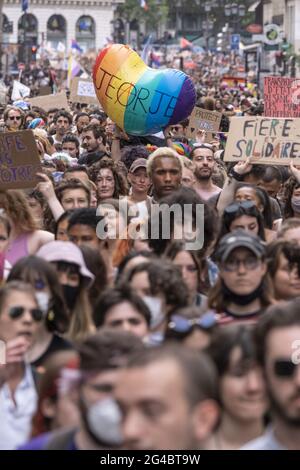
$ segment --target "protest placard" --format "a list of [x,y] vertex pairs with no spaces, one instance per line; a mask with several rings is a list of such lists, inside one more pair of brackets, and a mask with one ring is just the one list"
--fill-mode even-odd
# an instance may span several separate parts
[[279,118],[257,117],[235,117],[231,118],[230,127],[226,145],[224,161],[233,161],[238,162],[244,160],[249,157],[253,163],[283,165],[287,165],[292,161],[296,164],[300,165],[300,118],[289,118],[285,119]]
[[89,79],[85,79],[78,77],[72,78],[70,93],[70,101],[73,103],[79,103],[92,104],[99,105],[99,102],[96,96],[93,81]]
[[38,182],[38,178],[36,177],[36,173],[41,170],[41,164],[34,136],[32,130],[24,130],[26,131],[10,132],[4,132],[0,133],[0,189],[14,189],[33,188]]
[[36,96],[42,96],[51,95],[52,91],[52,87],[48,86],[41,86],[38,90],[38,95]]
[[36,106],[40,107],[46,111],[50,111],[48,110],[52,108],[64,109],[69,111],[69,108],[66,93],[65,91],[61,91],[60,93],[48,95],[46,96],[40,96],[33,98],[29,99],[31,106]]
[[294,78],[280,77],[265,77],[264,82],[264,96],[265,100],[264,109],[264,115],[268,117],[300,117],[300,81]]
[[[222,114],[215,111],[211,111],[201,108],[195,107],[189,119],[189,125],[186,132],[187,137],[190,138],[195,139],[198,129],[205,130],[211,136],[211,133],[219,131],[220,121],[221,123]],[[212,140],[212,136],[211,138],[208,140]]]

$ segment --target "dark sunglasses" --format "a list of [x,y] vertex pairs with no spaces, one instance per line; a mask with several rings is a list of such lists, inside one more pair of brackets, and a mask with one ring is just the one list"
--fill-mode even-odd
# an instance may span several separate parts
[[298,365],[288,359],[279,359],[274,362],[274,373],[277,377],[282,378],[288,378],[286,379],[293,377],[293,376]]
[[185,334],[190,332],[194,327],[198,327],[205,330],[209,329],[216,325],[216,319],[214,313],[209,312],[198,318],[188,319],[179,315],[172,315],[168,324],[168,328],[176,332],[176,333],[180,333]]
[[232,214],[239,211],[240,209],[247,210],[251,209],[255,207],[256,209],[256,206],[254,202],[252,201],[241,201],[243,202],[239,202],[231,204],[224,209],[224,212],[228,214]]
[[19,116],[14,116],[10,117],[7,117],[11,120],[17,120],[17,121],[21,120],[21,117]]
[[39,308],[27,309],[21,306],[14,306],[16,307],[11,307],[9,311],[9,315],[11,319],[15,320],[21,317],[25,312],[27,310],[29,311],[34,321],[38,322],[42,320],[44,315],[42,311]]

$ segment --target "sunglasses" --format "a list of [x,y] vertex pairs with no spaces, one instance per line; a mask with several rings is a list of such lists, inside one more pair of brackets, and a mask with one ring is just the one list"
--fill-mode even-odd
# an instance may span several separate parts
[[241,201],[243,202],[239,202],[231,204],[224,209],[224,212],[228,214],[232,214],[237,212],[241,209],[248,210],[253,208],[256,207],[255,203],[252,201]]
[[42,320],[44,315],[41,309],[37,308],[29,309],[27,309],[21,306],[14,306],[16,307],[11,307],[9,311],[9,315],[11,319],[15,320],[21,317],[25,312],[25,311],[29,311],[34,321],[39,322]]
[[179,315],[172,315],[168,324],[168,328],[178,333],[185,334],[189,333],[194,327],[198,327],[205,330],[209,329],[216,325],[216,319],[214,313],[209,312],[198,318],[188,319]]
[[7,117],[11,120],[17,120],[17,121],[21,120],[21,117],[19,116],[13,116],[9,117],[11,116]]
[[279,359],[274,362],[274,373],[277,377],[282,378],[286,378],[287,379],[293,377],[294,374],[298,365],[288,359]]

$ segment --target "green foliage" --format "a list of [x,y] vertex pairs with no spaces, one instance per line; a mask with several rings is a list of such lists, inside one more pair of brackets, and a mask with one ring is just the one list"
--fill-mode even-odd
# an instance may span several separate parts
[[147,27],[152,28],[157,27],[158,22],[163,21],[167,18],[169,9],[168,8],[168,0],[147,0],[148,9],[146,10],[140,6],[140,0],[126,0],[124,4],[118,6],[118,11],[121,17],[122,17],[128,21],[134,21],[132,20],[142,21],[146,23]]

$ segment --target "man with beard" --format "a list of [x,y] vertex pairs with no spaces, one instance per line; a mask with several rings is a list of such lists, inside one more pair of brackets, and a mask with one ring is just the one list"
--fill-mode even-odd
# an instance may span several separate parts
[[272,423],[263,436],[245,445],[242,449],[249,450],[300,450],[300,300],[296,299],[292,301],[272,306],[261,319],[257,326],[255,334],[258,361],[263,369],[268,393],[270,399]]
[[106,138],[104,130],[97,125],[90,124],[82,129],[81,140],[82,148],[86,151],[80,157],[78,161],[79,165],[91,165],[96,162],[100,160],[103,156],[107,156],[106,145]]
[[196,182],[194,188],[202,199],[202,200],[207,201],[212,197],[217,195],[221,192],[221,188],[213,184],[212,177],[215,165],[214,153],[211,145],[207,144],[196,145],[190,154],[190,155],[195,167],[195,172]]
[[[119,449],[122,443],[120,423],[121,417],[119,410],[112,398],[113,393],[121,372],[126,365],[131,354],[139,354],[145,349],[140,339],[131,333],[106,329],[101,331],[87,338],[79,347],[80,362],[77,380],[69,392],[70,398],[77,403],[80,413],[80,423],[78,428],[67,428],[49,434],[38,436],[20,449],[25,450],[84,450]],[[63,385],[70,389],[70,384]]]

